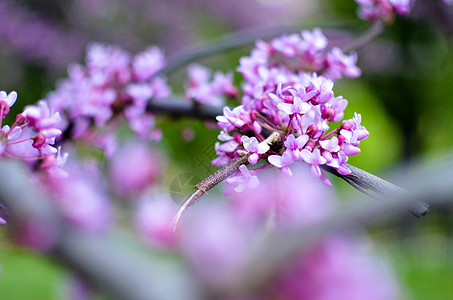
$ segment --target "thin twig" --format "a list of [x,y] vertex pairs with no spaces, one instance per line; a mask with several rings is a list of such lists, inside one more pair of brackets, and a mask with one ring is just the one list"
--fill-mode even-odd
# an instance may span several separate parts
[[375,38],[382,33],[385,27],[383,23],[381,22],[378,22],[374,23],[370,29],[369,29],[364,33],[343,47],[343,52],[357,51],[367,44]]
[[242,155],[229,163],[206,178],[194,186],[196,190],[187,201],[186,200],[182,207],[181,207],[172,221],[170,227],[172,231],[176,230],[179,222],[182,215],[188,207],[211,189],[216,186],[224,180],[238,171],[239,167],[244,164],[248,164],[248,158],[251,153],[247,153]]
[[[210,45],[204,45],[192,50],[179,55],[175,59],[171,61],[161,70],[152,77],[163,75],[169,75],[181,68],[193,62],[207,57],[212,55],[253,44],[257,40],[264,39],[269,39],[285,33],[299,32],[304,28],[310,28],[315,27],[315,24],[307,24],[304,26],[297,25],[289,26],[283,26],[267,28],[253,29],[229,34],[217,40]],[[355,22],[341,22],[343,23],[328,24],[324,24],[323,28],[342,28],[351,27],[358,23]]]
[[162,100],[152,100],[148,103],[147,108],[147,112],[162,115],[166,115],[173,118],[188,117],[204,120],[211,120],[215,121],[216,116],[224,114],[221,107],[217,107],[205,105],[197,105],[196,103],[190,102],[184,99],[172,97]]

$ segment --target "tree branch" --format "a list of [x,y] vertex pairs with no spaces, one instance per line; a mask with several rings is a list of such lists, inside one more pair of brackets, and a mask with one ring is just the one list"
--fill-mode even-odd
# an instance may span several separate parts
[[[376,199],[381,199],[384,197],[392,197],[409,193],[408,191],[396,185],[386,181],[385,180],[349,164],[345,164],[353,172],[349,175],[342,175],[338,173],[336,169],[328,166],[321,166],[324,170],[336,176],[341,178],[358,190]],[[408,211],[418,218],[423,216],[429,213],[429,205],[421,201],[417,202],[414,202],[412,206],[408,207]],[[366,191],[372,191],[378,194],[376,195],[372,195]]]
[[[305,28],[311,28],[316,26],[316,24],[305,24],[304,26],[296,25],[254,29],[228,34],[221,38],[216,40],[209,45],[205,45],[198,47],[193,50],[187,51],[185,53],[177,55],[175,59],[171,60],[165,67],[153,76],[154,77],[164,75],[168,76],[179,69],[193,62],[210,56],[215,54],[250,45],[261,39],[269,39],[285,33],[299,32]],[[356,22],[341,22],[343,23],[328,24],[324,24],[323,28],[343,28],[350,27],[358,23]]]
[[413,165],[407,172],[399,172],[398,177],[411,192],[407,192],[392,194],[378,201],[365,201],[356,197],[352,201],[354,205],[339,211],[319,223],[308,226],[304,224],[282,232],[275,232],[254,245],[248,256],[248,260],[236,274],[239,274],[221,288],[212,292],[217,296],[234,295],[240,293],[249,292],[264,286],[270,280],[281,270],[288,266],[298,257],[310,249],[332,233],[352,229],[356,229],[358,224],[367,225],[372,224],[386,218],[401,216],[404,211],[413,207],[414,199],[423,200],[433,204],[447,204],[452,205],[453,189],[453,156],[426,170],[420,165]]

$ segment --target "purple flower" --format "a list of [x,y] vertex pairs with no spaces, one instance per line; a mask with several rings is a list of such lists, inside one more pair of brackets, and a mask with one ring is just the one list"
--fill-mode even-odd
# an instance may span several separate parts
[[299,160],[300,158],[300,152],[309,140],[309,136],[305,134],[301,135],[296,138],[295,138],[293,134],[289,134],[291,135],[288,135],[284,144],[286,148],[286,151],[290,153],[293,160]]
[[289,167],[294,161],[291,156],[291,154],[287,151],[285,151],[281,156],[279,155],[270,155],[268,158],[269,163],[280,169],[282,173],[289,177],[293,176],[292,175],[292,171]]
[[39,101],[38,105],[27,106],[24,111],[24,115],[27,119],[30,125],[34,130],[38,131],[51,128],[56,128],[58,124],[61,120],[60,113],[52,110],[49,106],[47,102],[43,101]]
[[110,178],[115,191],[124,196],[128,196],[140,193],[153,184],[161,170],[162,160],[149,146],[141,142],[130,143],[130,142],[122,145],[113,158],[111,162],[110,173]]
[[15,91],[11,92],[8,94],[4,91],[0,91],[0,116],[1,116],[0,120],[4,120],[2,119],[9,113],[9,109],[12,105],[13,106],[17,99],[17,94]]
[[291,227],[295,225],[307,225],[316,223],[326,218],[331,214],[333,204],[331,200],[332,196],[329,190],[320,182],[313,177],[307,167],[303,165],[293,166],[294,172],[293,176],[289,178],[280,172],[262,172],[266,174],[260,174],[260,188],[248,193],[236,193],[232,195],[233,208],[244,222],[251,222],[259,226],[264,226],[271,219],[274,221],[277,228],[284,228]]
[[69,155],[70,154],[66,153],[61,154],[61,146],[57,148],[57,152],[56,155],[49,155],[45,156],[42,163],[41,164],[41,169],[47,172],[50,178],[55,179],[59,179],[66,178],[69,176],[67,172],[63,169],[67,161]]
[[135,225],[141,237],[152,247],[159,250],[170,250],[175,247],[177,240],[177,235],[170,227],[171,222],[178,210],[178,207],[169,199],[159,195],[151,198],[147,196],[142,199],[138,205],[135,217]]
[[323,140],[319,141],[321,147],[329,152],[338,152],[340,149],[338,138],[335,136],[328,140]]
[[228,132],[233,130],[237,128],[240,128],[245,125],[246,122],[240,117],[243,115],[243,106],[238,106],[233,109],[233,111],[230,110],[230,108],[226,107],[223,110],[224,114],[220,116],[217,116],[216,118],[218,122],[218,126],[222,129]]
[[394,276],[387,265],[370,254],[366,249],[365,245],[357,240],[341,236],[334,236],[328,238],[310,251],[301,255],[291,266],[279,275],[269,289],[275,293],[266,296],[273,299],[281,299],[345,300],[359,300],[363,299],[378,300],[386,300],[397,299],[401,296]]
[[253,235],[250,227],[237,219],[237,215],[223,205],[210,205],[202,207],[194,211],[192,215],[188,214],[187,218],[181,227],[181,243],[180,248],[190,267],[204,284],[210,287],[217,287],[221,286],[235,274],[242,265],[248,252]]
[[252,170],[248,170],[245,165],[240,165],[239,170],[240,174],[228,178],[224,181],[231,187],[224,192],[228,194],[228,193],[232,193],[231,192],[231,188],[235,191],[240,193],[254,189],[259,185],[259,180],[257,176],[256,177],[256,172]]
[[160,49],[156,47],[150,47],[142,52],[138,54],[133,58],[132,65],[132,72],[133,76],[137,81],[142,82],[147,80],[165,66],[166,63],[164,55]]
[[69,175],[65,178],[57,178],[45,184],[46,188],[56,196],[56,205],[64,218],[81,229],[96,233],[105,232],[109,227],[112,220],[110,203],[105,190],[102,184],[98,168],[96,165],[92,164],[79,165],[75,159],[71,159],[71,164],[67,165],[67,171]]
[[301,98],[295,96],[292,104],[281,102],[277,105],[279,109],[290,115],[299,114],[299,115],[304,114],[309,111],[311,107],[308,103],[304,102],[302,102]]
[[254,137],[250,138],[246,136],[241,136],[241,140],[243,143],[244,149],[250,152],[251,154],[248,158],[249,163],[253,165],[256,164],[261,155],[267,152],[270,148],[270,146],[265,142],[258,143],[257,139]]
[[351,78],[355,78],[361,76],[361,70],[357,66],[357,54],[353,53],[349,55],[344,54],[340,48],[334,47],[327,55],[326,61],[328,66],[328,77],[333,79],[337,79],[341,78],[343,73],[347,77]]
[[321,177],[322,173],[323,173],[320,168],[319,166],[324,164],[326,163],[326,159],[322,156],[318,147],[311,152],[307,149],[303,149],[300,153],[301,158],[307,163],[311,165],[311,169],[313,176],[317,177]]
[[378,1],[370,0],[356,0],[360,7],[358,13],[359,17],[365,20],[372,22],[376,22],[382,20],[388,22],[393,19],[395,14],[406,15],[410,12],[410,0],[382,0]]
[[236,95],[237,93],[232,81],[232,74],[227,74],[227,75],[217,72],[214,75],[214,79],[210,82],[211,72],[212,71],[200,65],[194,64],[188,67],[188,73],[189,81],[186,88],[186,97],[194,100],[200,103],[215,106],[220,106],[224,104],[223,96],[227,96],[231,97]]

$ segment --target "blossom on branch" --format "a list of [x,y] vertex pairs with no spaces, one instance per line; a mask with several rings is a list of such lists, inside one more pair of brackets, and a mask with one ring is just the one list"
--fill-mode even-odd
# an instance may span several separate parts
[[144,139],[153,139],[157,136],[154,127],[154,116],[147,109],[150,99],[162,99],[169,96],[170,90],[164,77],[155,76],[163,67],[166,63],[163,53],[156,47],[151,47],[133,57],[127,52],[117,47],[100,44],[93,44],[88,47],[85,65],[77,64],[70,67],[68,71],[68,78],[59,83],[57,90],[49,94],[46,100],[51,108],[59,112],[63,120],[60,124],[60,129],[73,138],[83,140],[104,150],[108,156],[112,156],[115,146],[111,143],[104,142],[106,138],[114,143],[112,133],[116,131],[117,123],[125,118],[129,123],[131,129]]
[[396,14],[404,15],[408,15],[410,11],[410,0],[356,0],[360,7],[359,6],[358,14],[361,19],[369,21],[374,23],[380,21],[391,22],[394,18]]
[[214,106],[220,106],[224,105],[224,96],[232,98],[236,97],[237,93],[237,89],[233,84],[233,77],[231,73],[225,74],[218,72],[215,73],[212,80],[210,80],[211,76],[211,71],[203,66],[196,64],[191,64],[188,69],[188,81],[186,85],[186,97],[199,103]]
[[[218,125],[223,131],[223,136],[235,132],[233,136],[242,135],[239,142],[233,140],[217,147],[216,151],[222,159],[217,159],[213,162],[220,165],[239,157],[243,153],[251,153],[249,157],[249,163],[256,164],[259,158],[263,157],[272,165],[278,168],[287,175],[291,176],[290,165],[297,161],[304,162],[312,166],[313,175],[322,179],[327,185],[331,185],[320,166],[325,165],[333,167],[346,176],[351,172],[345,165],[348,156],[358,154],[360,141],[368,137],[369,133],[361,124],[361,116],[357,113],[353,119],[345,121],[335,128],[331,128],[331,123],[340,121],[347,103],[342,97],[335,97],[332,90],[333,82],[321,76],[300,74],[297,81],[285,85],[279,84],[276,89],[255,98],[244,96],[243,105],[231,110],[225,107],[223,116],[217,117]],[[267,135],[273,132],[278,134],[278,140],[267,145],[265,132],[255,132],[256,122],[261,127],[267,130]],[[236,143],[233,148],[221,147],[232,142]]]

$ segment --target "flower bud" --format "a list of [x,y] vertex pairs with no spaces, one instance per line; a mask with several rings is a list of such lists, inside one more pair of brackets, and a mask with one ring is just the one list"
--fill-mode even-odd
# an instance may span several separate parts
[[15,125],[18,126],[24,125],[27,121],[27,118],[22,114],[18,114],[16,117],[15,121]]
[[308,126],[306,133],[310,138],[312,138],[317,134],[318,130],[318,129],[317,125],[313,124],[312,124]]
[[350,131],[353,127],[353,125],[351,123],[345,122],[341,125],[341,128],[339,129],[344,129]]
[[334,109],[330,107],[326,107],[322,112],[322,113],[321,117],[330,121],[332,121],[335,116],[336,112],[335,109]]
[[35,148],[39,149],[43,147],[46,141],[46,139],[43,134],[39,133],[32,137],[32,138],[34,142],[33,142],[32,146]]

